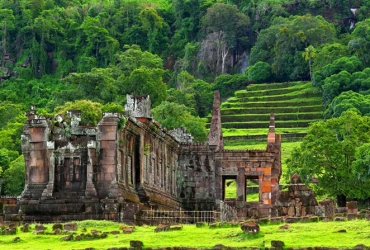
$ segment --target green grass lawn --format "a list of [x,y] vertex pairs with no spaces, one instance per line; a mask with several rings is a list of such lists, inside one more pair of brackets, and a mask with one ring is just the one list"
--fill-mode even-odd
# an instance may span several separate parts
[[[238,226],[225,225],[212,229],[206,226],[198,228],[194,225],[184,225],[182,231],[173,231],[157,233],[154,232],[155,227],[151,226],[146,226],[136,227],[136,231],[131,234],[121,234],[116,235],[110,234],[104,239],[85,240],[77,241],[61,241],[62,235],[36,235],[31,232],[27,233],[19,232],[15,235],[0,235],[0,249],[83,249],[87,248],[102,249],[106,249],[114,247],[129,247],[130,240],[141,240],[144,244],[144,248],[155,248],[180,246],[202,248],[211,248],[218,244],[235,247],[261,247],[263,246],[270,247],[272,240],[280,240],[284,242],[286,247],[315,247],[313,246],[344,248],[352,248],[358,244],[370,245],[370,222],[366,220],[356,220],[345,222],[324,222],[302,223],[290,224],[290,228],[286,230],[279,230],[280,224],[272,224],[260,225],[261,232],[255,235],[244,234]],[[92,225],[97,223],[102,226],[87,227],[87,232],[93,229],[105,231],[118,230],[120,224],[112,222],[102,221],[95,221],[88,223]],[[19,242],[12,242],[15,236],[21,237]],[[81,234],[82,227],[80,226],[76,234]],[[347,233],[340,233],[337,231],[345,229]],[[51,223],[48,227],[51,233]],[[85,222],[78,222],[79,226]]]

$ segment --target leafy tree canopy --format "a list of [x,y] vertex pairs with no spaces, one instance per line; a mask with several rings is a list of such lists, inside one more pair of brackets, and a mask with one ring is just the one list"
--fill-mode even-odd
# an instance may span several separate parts
[[57,106],[55,109],[55,113],[58,114],[64,115],[66,118],[67,111],[74,110],[80,110],[81,112],[81,124],[89,126],[96,126],[98,122],[102,117],[102,113],[103,105],[99,103],[93,102],[89,100],[76,100],[78,101],[71,102],[67,102],[62,106]]
[[334,117],[339,117],[344,111],[349,110],[349,109],[354,111],[361,115],[365,115],[370,116],[370,95],[362,95],[362,94],[351,91],[345,91],[347,92],[342,92],[339,96],[335,97],[328,107],[325,112],[325,117],[329,118]]
[[302,54],[309,45],[316,47],[335,40],[336,32],[333,25],[320,16],[312,16],[308,14],[303,16],[292,16],[288,18],[276,18],[271,26],[260,32],[255,45],[251,50],[250,61],[252,65],[260,61],[270,64],[276,79],[283,80],[294,80],[304,78],[308,78],[309,74],[308,66],[304,61]]
[[268,63],[262,62],[257,62],[257,63],[247,69],[248,79],[248,80],[253,81],[257,83],[260,83],[268,81],[271,76],[271,67]]
[[11,162],[8,169],[4,171],[2,178],[3,178],[2,183],[2,188],[1,190],[2,194],[7,195],[20,195],[24,188],[25,182],[25,164],[23,155],[22,155],[17,158]]
[[158,106],[152,110],[153,118],[158,121],[162,126],[170,130],[176,128],[181,127],[185,127],[194,137],[195,141],[205,141],[207,135],[206,126],[206,119],[193,116],[187,107],[176,103],[172,103],[167,101],[164,101]]
[[[326,193],[337,198],[339,207],[345,205],[345,201],[346,197],[357,198],[364,198],[370,195],[369,167],[365,168],[363,163],[360,159],[356,158],[356,150],[363,153],[364,149],[358,149],[363,145],[370,142],[370,117],[366,116],[361,116],[352,110],[346,110],[340,117],[314,123],[310,126],[307,134],[299,147],[294,149],[293,153],[287,161],[288,169],[288,175],[298,173],[306,183],[310,183],[313,177],[317,179],[317,186],[314,186],[319,193]],[[357,159],[359,163],[354,163]]]

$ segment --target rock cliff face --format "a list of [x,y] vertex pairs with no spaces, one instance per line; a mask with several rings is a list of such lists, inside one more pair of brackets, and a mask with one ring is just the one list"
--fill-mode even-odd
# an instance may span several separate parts
[[[151,118],[149,97],[129,97],[125,115],[114,113],[105,113],[96,127],[80,126],[80,111],[69,111],[66,118],[60,115],[52,119],[48,119],[38,116],[35,106],[30,109],[22,138],[22,148],[26,163],[26,185],[18,204],[5,216],[6,220],[20,214],[25,221],[61,221],[91,219],[104,219],[133,222],[140,217],[138,211],[148,209],[171,210],[213,210],[218,208],[225,195],[225,181],[229,179],[237,179],[237,197],[232,204],[241,217],[247,217],[256,207],[260,216],[267,216],[277,199],[281,172],[280,147],[280,136],[275,135],[274,117],[272,113],[266,150],[235,151],[224,150],[221,126],[220,106],[220,96],[217,91],[215,95],[211,127],[207,143],[194,143],[190,134],[183,129],[168,131]],[[259,185],[260,200],[257,204],[252,205],[246,201],[246,179],[254,179]]]

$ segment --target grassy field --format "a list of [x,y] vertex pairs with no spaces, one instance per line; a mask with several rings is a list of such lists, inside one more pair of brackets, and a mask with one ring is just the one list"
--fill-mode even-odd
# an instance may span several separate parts
[[[63,241],[59,240],[65,235],[36,235],[31,232],[27,233],[19,232],[15,235],[4,235],[0,236],[0,249],[83,249],[87,248],[102,249],[106,249],[116,247],[129,247],[130,240],[141,240],[144,244],[144,248],[150,248],[173,247],[177,246],[203,248],[211,248],[218,244],[235,247],[270,247],[272,240],[280,240],[284,242],[286,247],[311,247],[318,246],[322,247],[353,248],[358,244],[370,245],[370,222],[366,220],[354,220],[356,221],[338,222],[324,222],[302,223],[290,224],[290,228],[284,231],[278,228],[283,224],[272,224],[260,225],[260,233],[256,235],[244,234],[239,226],[225,225],[215,228],[209,228],[208,225],[198,228],[194,225],[184,225],[182,230],[157,233],[154,232],[155,227],[151,226],[146,226],[136,227],[135,231],[131,234],[123,234],[121,233],[117,235],[109,234],[107,238],[103,239]],[[76,234],[81,234],[81,230],[84,224],[88,232],[93,229],[100,230],[107,232],[120,229],[118,223],[103,221],[83,221],[79,223],[79,229]],[[12,242],[15,236],[21,237],[19,242]],[[47,232],[51,233],[52,224],[49,224]],[[338,232],[340,230],[346,230],[345,234]]]

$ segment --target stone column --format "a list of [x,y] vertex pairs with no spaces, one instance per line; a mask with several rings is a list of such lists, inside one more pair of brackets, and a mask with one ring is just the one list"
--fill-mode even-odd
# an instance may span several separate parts
[[93,166],[96,161],[96,142],[94,141],[89,141],[87,144],[87,154],[88,154],[86,174],[87,179],[86,180],[86,186],[85,195],[88,197],[95,197],[98,195],[97,194],[93,181]]
[[47,121],[42,117],[38,117],[36,114],[28,116],[28,122],[25,126],[24,131],[26,131],[24,136],[22,136],[22,150],[25,154],[26,172],[27,179],[25,189],[22,194],[22,198],[40,198],[49,180],[49,159],[47,159],[47,140],[49,131]]
[[237,192],[236,207],[239,208],[243,208],[245,203],[246,195],[245,193],[246,185],[245,168],[243,167],[238,167],[237,184]]
[[99,165],[99,173],[101,176],[101,182],[105,184],[99,190],[99,194],[103,197],[108,197],[113,198],[117,197],[118,193],[117,172],[117,156],[118,144],[117,139],[118,137],[117,132],[117,128],[119,120],[119,114],[113,113],[104,113],[103,118],[98,125],[98,141],[100,144],[100,153],[99,157],[100,161],[98,165]]
[[49,160],[49,181],[42,195],[44,197],[51,197],[53,196],[55,177],[55,159],[54,154],[53,152],[55,147],[55,143],[51,141],[48,141],[47,144],[47,149]]

